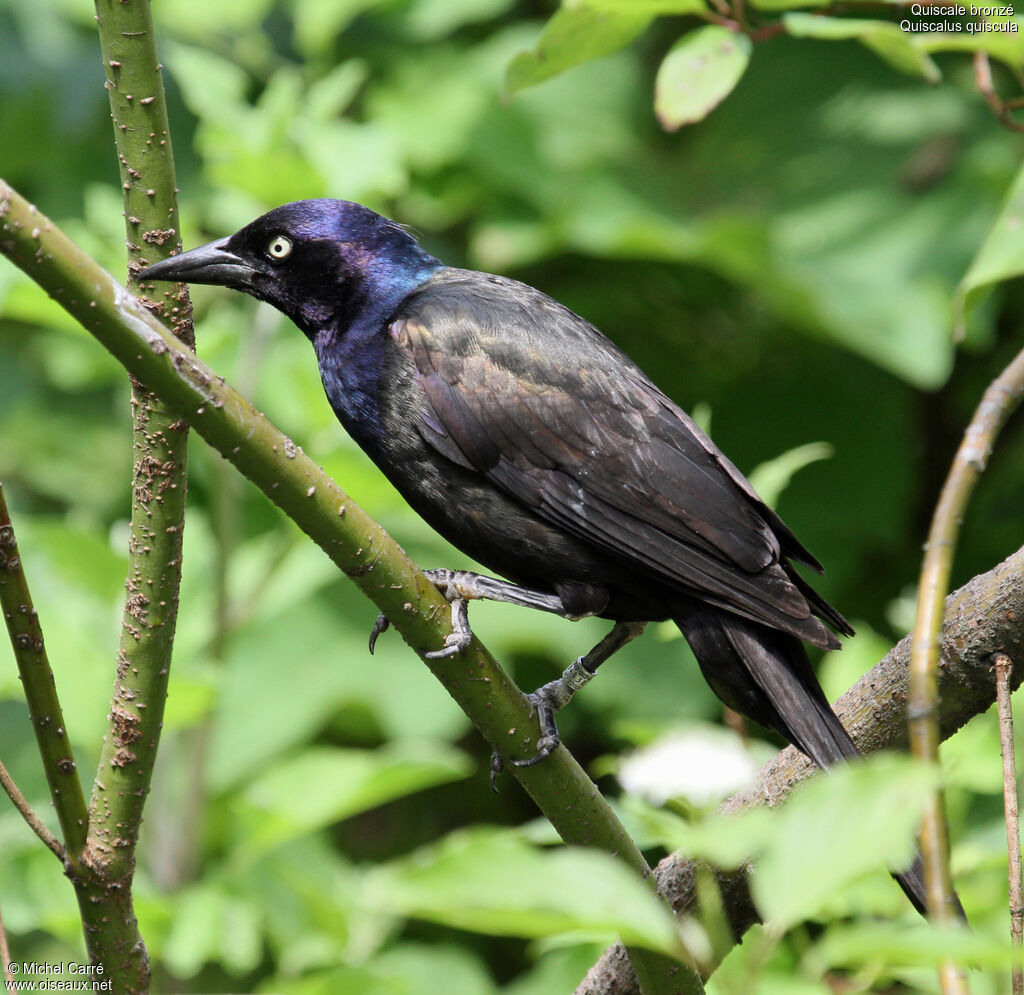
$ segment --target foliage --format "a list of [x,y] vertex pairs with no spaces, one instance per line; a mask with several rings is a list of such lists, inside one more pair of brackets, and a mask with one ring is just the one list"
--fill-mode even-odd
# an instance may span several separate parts
[[[278,202],[324,194],[362,201],[418,228],[428,248],[446,260],[525,278],[595,321],[686,405],[709,404],[717,440],[744,470],[822,439],[835,455],[790,475],[819,449],[776,462],[771,478],[786,520],[830,570],[820,587],[862,630],[824,665],[849,680],[903,630],[898,600],[914,576],[930,504],[968,412],[1015,345],[1023,307],[1018,288],[995,283],[1020,272],[1018,147],[973,90],[964,36],[900,35],[893,18],[825,18],[787,11],[771,44],[734,34],[728,53],[712,44],[727,29],[696,20],[693,1],[593,0],[560,9],[510,0],[271,0],[210,3],[176,0],[154,7],[166,66],[186,244],[229,232]],[[657,907],[619,881],[608,862],[536,851],[547,835],[519,828],[534,812],[510,779],[496,798],[486,788],[486,749],[420,664],[394,637],[365,654],[372,608],[261,498],[197,441],[193,446],[182,599],[164,741],[143,833],[136,903],[162,991],[549,993],[570,990],[616,932],[667,944]],[[11,267],[0,266],[0,464],[81,771],[94,768],[108,704],[122,590],[130,465],[126,385],[119,367]],[[113,273],[124,271],[121,208],[91,7],[74,0],[0,1],[0,173],[56,218]],[[761,931],[725,960],[712,992],[826,992],[829,971],[863,991],[889,977],[925,992],[950,940],[921,932],[900,895],[854,838],[829,896],[813,890],[821,870],[803,858],[821,818],[797,810],[758,829],[792,890],[776,896],[788,925],[813,917],[825,926]],[[340,430],[325,405],[309,346],[282,319],[235,294],[198,290],[199,351],[315,457],[426,566],[466,563],[422,524]],[[584,763],[720,711],[682,643],[655,632],[627,648],[566,712],[562,733]],[[949,745],[954,858],[977,937],[978,990],[999,991],[1004,968],[999,781],[994,722],[985,717]],[[18,960],[80,959],[81,941],[71,890],[13,811],[0,808],[0,908]],[[525,688],[539,684],[599,637],[603,627],[475,605],[473,625]],[[967,524],[957,579],[985,569],[1019,544],[1024,459],[1019,426],[1009,428]],[[18,682],[10,662],[0,668],[0,756],[39,812],[49,812]],[[1012,35],[972,35],[994,59],[1020,65]],[[901,792],[913,773],[872,769],[869,788]],[[636,816],[652,856],[678,837]],[[700,92],[679,97],[679,66]],[[967,332],[959,352],[951,334],[963,313]],[[762,13],[811,4],[758,3]],[[905,848],[911,821],[890,831]],[[870,915],[896,920],[878,933]],[[707,47],[713,62],[692,76]]]

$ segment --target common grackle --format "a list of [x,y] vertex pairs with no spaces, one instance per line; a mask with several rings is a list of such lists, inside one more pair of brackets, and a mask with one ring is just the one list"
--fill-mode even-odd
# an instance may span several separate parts
[[[433,577],[452,602],[455,632],[445,653],[454,653],[467,642],[466,599],[488,596],[576,618],[593,614],[615,622],[609,637],[531,697],[544,731],[534,763],[559,744],[553,714],[601,663],[652,620],[673,619],[688,641],[710,686],[728,706],[777,731],[824,768],[858,753],[825,699],[802,643],[838,648],[837,634],[852,634],[851,625],[795,571],[793,561],[820,571],[821,566],[707,435],[624,354],[591,324],[534,288],[504,277],[448,267],[425,252],[403,227],[355,203],[324,199],[289,203],[262,216],[233,235],[150,266],[138,279],[226,285],[272,304],[293,320],[313,343],[328,399],[342,424],[422,517],[457,547],[513,583],[462,572],[435,571]],[[920,862],[896,877],[917,909],[925,910]]]

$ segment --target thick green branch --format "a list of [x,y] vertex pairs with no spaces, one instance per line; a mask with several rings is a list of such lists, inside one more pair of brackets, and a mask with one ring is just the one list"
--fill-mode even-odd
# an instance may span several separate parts
[[[51,796],[64,840],[64,854],[57,854],[67,861],[72,874],[76,873],[87,830],[87,811],[38,617],[31,598],[2,486],[0,484],[0,603],[11,642]],[[52,845],[40,832],[45,826],[35,824],[12,793],[12,799],[35,832],[53,849]]]
[[[186,484],[185,470],[187,426],[180,417],[135,381],[132,399],[133,439],[132,506],[127,589],[112,706],[90,807],[90,860],[120,887],[132,877],[136,839],[159,742],[177,612]],[[162,87],[148,0],[97,0],[96,11],[123,187],[130,273],[180,247],[175,199],[175,182]],[[187,296],[156,310],[159,316],[188,346],[193,343]]]
[[[353,500],[288,438],[150,317],[142,305],[9,187],[0,180],[0,249],[84,325],[132,374],[155,391],[307,533],[391,621],[403,638],[420,655],[441,648],[450,630],[450,613],[443,597],[397,545]],[[542,765],[511,770],[566,842],[610,851],[645,876],[649,873],[645,860],[604,799],[565,749],[560,748]],[[455,658],[424,661],[492,746],[507,758],[533,753],[540,731],[523,695],[475,638],[471,648]],[[689,971],[669,979],[665,967],[655,964],[650,973],[659,983],[651,991],[700,991],[699,982]]]
[[[91,873],[76,886],[90,959],[103,964],[119,992],[143,992],[149,987],[148,954],[137,928],[131,894],[136,845],[162,727],[179,594],[186,483],[187,424],[138,382],[132,380],[133,468],[128,577],[112,702],[89,810],[89,833],[84,857]],[[96,0],[95,9],[122,183],[129,275],[180,247],[174,173],[163,88],[148,0]],[[187,293],[178,287],[178,299],[153,310],[185,343],[193,344]]]

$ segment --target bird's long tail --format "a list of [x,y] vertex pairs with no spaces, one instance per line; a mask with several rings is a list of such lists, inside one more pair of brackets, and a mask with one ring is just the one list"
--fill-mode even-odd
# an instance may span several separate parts
[[[795,637],[714,609],[705,609],[676,619],[713,691],[730,707],[782,735],[824,769],[858,755],[856,746],[832,710],[818,682],[802,642]],[[926,914],[926,902],[921,860],[919,855],[911,867],[893,875],[919,913]],[[955,899],[958,915],[965,917],[959,899]]]

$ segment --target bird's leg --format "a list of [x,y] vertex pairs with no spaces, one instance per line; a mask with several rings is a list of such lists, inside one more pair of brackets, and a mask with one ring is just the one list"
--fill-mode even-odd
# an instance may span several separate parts
[[[643,633],[647,622],[620,622],[589,652],[575,661],[563,672],[560,678],[546,684],[527,696],[533,711],[538,717],[541,728],[541,735],[537,743],[538,751],[533,757],[512,762],[517,766],[526,767],[535,765],[550,755],[559,746],[560,738],[555,721],[555,713],[570,701],[575,692],[591,680],[601,664],[630,641]],[[501,771],[501,762],[496,753],[491,757],[492,787],[496,776]]]
[[560,596],[522,587],[509,582],[468,571],[460,571],[443,568],[435,568],[423,572],[433,582],[449,601],[460,600],[489,600],[542,610],[564,616],[568,616]]
[[[599,600],[579,605],[576,612],[569,610],[559,595],[534,590],[473,572],[437,568],[423,571],[450,603],[453,631],[445,640],[445,648],[424,654],[431,659],[452,657],[469,646],[473,636],[468,621],[468,601],[485,599],[543,610],[571,620],[577,620],[600,609],[608,597],[596,589],[591,595]],[[599,666],[627,643],[642,634],[647,622],[619,622],[590,652],[574,661],[557,680],[548,683],[527,696],[533,713],[538,716],[541,728],[537,754],[527,759],[513,761],[517,766],[526,767],[535,765],[553,753],[561,741],[553,715],[571,700],[575,692],[591,680]],[[381,613],[376,620],[369,639],[369,647],[372,654],[377,638],[390,627],[387,617]],[[497,749],[491,756],[490,781],[492,789],[497,791],[496,780],[505,765]]]
[[[468,621],[467,601],[485,599],[547,611],[571,619],[579,617],[568,612],[559,596],[526,588],[495,578],[467,571],[459,571],[443,568],[423,571],[451,604],[453,632],[447,637],[443,649],[425,654],[428,658],[442,658],[452,656],[468,647],[473,636]],[[389,620],[382,614],[377,617],[369,638],[369,649],[372,654],[377,639],[389,626]]]

